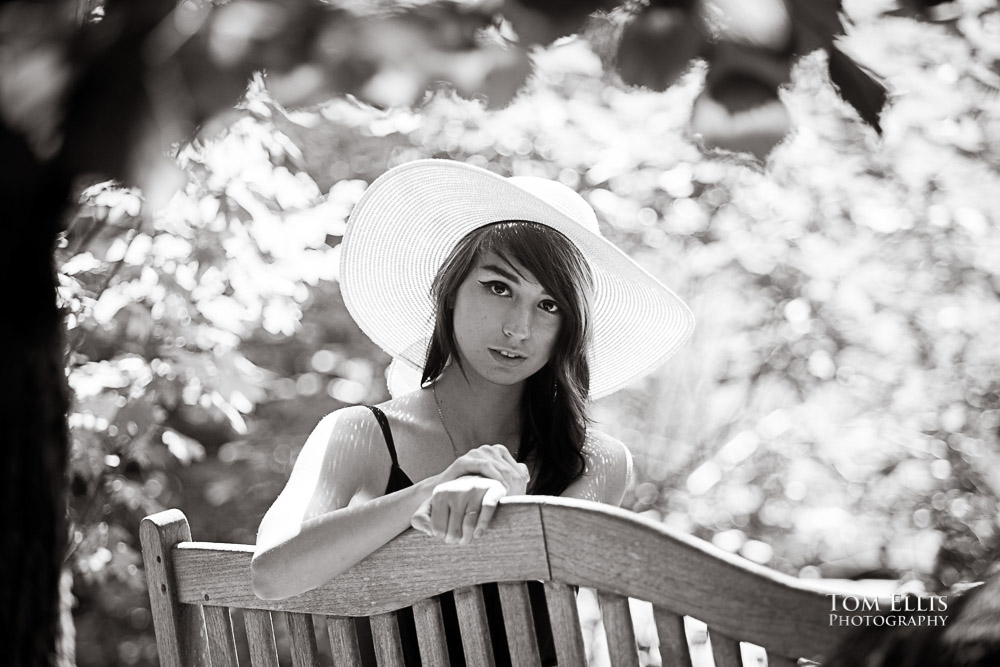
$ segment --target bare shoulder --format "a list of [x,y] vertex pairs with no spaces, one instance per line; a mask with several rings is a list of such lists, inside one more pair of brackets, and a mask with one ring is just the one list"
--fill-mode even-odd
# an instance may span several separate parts
[[631,473],[632,463],[631,454],[622,442],[603,432],[589,428],[581,451],[585,460],[585,468],[583,476],[571,485],[563,495],[616,505],[620,504],[627,488]]
[[316,425],[302,449],[296,462],[289,483],[289,487],[310,488],[319,487],[336,488],[338,495],[347,494],[352,495],[369,487],[376,488],[382,470],[387,475],[391,460],[384,444],[380,427],[371,410],[364,406],[348,406],[328,414]]
[[305,520],[348,505],[355,498],[367,499],[381,494],[388,478],[390,458],[384,447],[376,447],[381,436],[378,424],[369,410],[363,406],[353,406],[337,410],[327,415],[315,426],[298,455],[287,483],[262,520],[258,536],[258,545],[278,543],[296,531]]
[[331,437],[342,437],[350,435],[351,431],[362,434],[372,434],[378,430],[378,425],[371,410],[367,406],[355,405],[341,408],[328,414],[320,420],[315,430]]
[[627,447],[619,440],[601,431],[594,429],[588,429],[583,448],[583,452],[588,464],[588,469],[591,465],[603,467],[607,466],[613,469],[619,469],[623,470],[631,468],[631,455]]

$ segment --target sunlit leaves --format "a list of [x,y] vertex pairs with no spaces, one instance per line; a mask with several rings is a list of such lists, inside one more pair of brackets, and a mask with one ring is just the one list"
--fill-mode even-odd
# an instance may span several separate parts
[[[769,56],[787,72],[792,54],[818,47],[829,49],[840,28],[839,1],[769,0],[664,0],[622,10],[617,1],[523,3],[516,0],[464,3],[423,1],[402,6],[376,2],[321,3],[315,0],[238,0],[218,5],[190,0],[177,4],[164,0],[140,10],[127,3],[111,3],[105,18],[87,24],[71,54],[62,53],[60,41],[46,37],[3,67],[14,74],[2,78],[10,93],[3,96],[5,113],[48,158],[61,146],[60,130],[68,137],[61,156],[72,173],[99,172],[141,186],[149,202],[160,208],[183,184],[183,178],[159,152],[219,124],[243,94],[252,72],[265,72],[270,93],[284,106],[301,107],[348,95],[381,108],[421,105],[436,89],[448,89],[497,109],[508,106],[524,88],[533,67],[528,50],[576,33],[600,40],[601,30],[588,30],[587,18],[596,13],[625,29],[612,29],[617,66],[625,82],[661,91],[674,84],[694,58],[706,58],[718,75],[695,119],[693,133],[704,135],[705,146],[765,156],[784,120],[775,90],[786,78],[772,76],[773,67],[745,67],[734,73],[723,57],[727,44]],[[872,77],[841,61],[838,51],[830,60],[832,77],[865,120],[872,123],[885,101]],[[761,114],[737,113],[721,90],[740,77],[772,90],[767,99],[757,102]],[[25,94],[21,81],[45,81]],[[728,113],[713,113],[717,101]],[[37,69],[46,76],[24,76]]]
[[74,523],[81,537],[73,554],[79,585],[105,585],[109,576],[135,583],[133,535],[95,539],[97,524],[135,528],[138,518],[177,500],[178,485],[171,471],[206,460],[224,443],[247,434],[256,404],[267,399],[274,377],[243,356],[242,341],[262,330],[283,337],[295,332],[311,287],[336,277],[337,259],[328,241],[343,234],[345,217],[364,186],[347,180],[323,194],[309,177],[294,167],[297,149],[266,120],[245,119],[212,142],[189,147],[181,156],[187,180],[164,209],[145,208],[142,194],[107,182],[83,191],[78,216],[72,221],[60,243],[60,299],[69,317],[72,351],[68,380],[74,396],[70,472]]
[[713,41],[723,41],[780,53],[787,50],[793,38],[793,22],[787,0],[697,0],[694,13],[700,30]]

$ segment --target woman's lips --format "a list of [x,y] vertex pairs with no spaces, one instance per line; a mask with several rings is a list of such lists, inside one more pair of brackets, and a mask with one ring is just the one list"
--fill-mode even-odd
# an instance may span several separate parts
[[520,353],[504,350],[492,348],[489,348],[490,353],[495,360],[500,363],[507,366],[516,366],[522,363],[526,360],[526,356]]

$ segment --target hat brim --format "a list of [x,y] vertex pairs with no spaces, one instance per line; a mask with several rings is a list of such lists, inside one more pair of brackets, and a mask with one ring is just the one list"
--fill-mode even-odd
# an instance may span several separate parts
[[345,305],[361,329],[389,355],[422,369],[434,325],[435,305],[430,290],[433,279],[452,248],[468,233],[484,225],[509,220],[523,220],[546,225],[564,234],[577,245],[590,264],[594,279],[592,311],[593,332],[588,354],[591,373],[590,397],[596,399],[607,395],[650,372],[673,354],[693,332],[694,318],[686,303],[606,239],[573,220],[557,202],[551,202],[490,171],[461,162],[431,159],[410,162],[389,170],[370,185],[351,213],[341,248],[340,278]]

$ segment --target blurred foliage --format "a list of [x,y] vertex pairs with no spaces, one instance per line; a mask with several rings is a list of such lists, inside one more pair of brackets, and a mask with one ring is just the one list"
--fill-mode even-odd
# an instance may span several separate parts
[[[599,426],[625,441],[636,455],[636,476],[625,505],[758,562],[800,576],[917,578],[934,590],[981,576],[1000,553],[1000,380],[995,332],[1000,328],[1000,246],[995,193],[1000,191],[999,14],[994,3],[967,0],[927,14],[932,3],[846,2],[851,29],[833,50],[786,45],[807,22],[754,24],[757,30],[718,38],[718,24],[654,74],[625,70],[638,60],[619,35],[668,34],[674,20],[693,21],[695,8],[733,3],[653,2],[589,19],[582,39],[550,41],[579,29],[593,4],[562,19],[560,2],[543,3],[548,19],[503,2],[505,22],[482,21],[483,11],[436,3],[416,3],[412,14],[370,13],[379,3],[332,3],[366,27],[324,42],[313,32],[277,32],[272,11],[311,4],[232,1],[210,12],[187,2],[171,25],[191,38],[174,42],[156,81],[187,80],[193,106],[167,105],[177,116],[157,116],[157,143],[179,139],[204,124],[199,139],[177,146],[172,159],[146,163],[136,124],[159,107],[141,81],[104,41],[92,43],[104,64],[76,84],[96,100],[119,99],[92,135],[80,136],[37,111],[62,93],[59,57],[41,49],[34,81],[50,82],[15,108],[17,80],[3,79],[4,121],[31,121],[35,151],[55,150],[64,138],[78,155],[96,154],[88,166],[144,186],[81,183],[79,211],[68,222],[57,257],[71,349],[69,381],[75,396],[71,469],[72,553],[79,665],[154,664],[156,652],[138,550],[138,519],[165,506],[184,509],[198,539],[251,542],[260,517],[280,489],[305,436],[322,415],[343,405],[384,399],[384,357],[352,324],[337,291],[337,248],[349,210],[370,180],[394,164],[430,155],[469,161],[502,173],[554,177],[582,192],[600,214],[605,234],[688,300],[699,319],[695,336],[676,358],[644,381],[595,405]],[[697,132],[724,56],[737,64],[764,50],[785,74],[747,94],[772,109],[735,146],[769,156],[765,173],[734,157],[705,154]],[[840,52],[878,73],[894,94],[884,114],[837,89]],[[790,17],[817,6],[836,21],[836,3],[782,3]],[[109,2],[102,30],[120,38],[127,30]],[[498,71],[503,92],[469,102]],[[269,71],[246,89],[231,82],[263,66]],[[524,42],[514,51],[496,49],[508,28]],[[335,50],[297,60],[296,49],[325,45]],[[347,89],[355,96],[288,110]],[[149,3],[154,24],[173,3]],[[22,16],[19,22],[47,34],[53,27]],[[243,95],[239,110],[207,123]],[[450,76],[472,70],[467,89]],[[378,42],[358,52],[366,34]]]
[[661,91],[674,84],[696,58],[709,63],[709,74],[691,113],[691,128],[706,150],[746,151],[762,159],[790,130],[790,116],[778,94],[797,56],[820,50],[829,54],[829,74],[844,98],[875,128],[887,97],[883,85],[843,50],[836,38],[845,30],[840,16],[841,0],[497,0],[417,0],[399,4],[380,0],[147,0],[140,4],[119,0],[61,0],[51,3],[5,2],[0,10],[0,114],[7,126],[23,134],[41,161],[56,159],[73,174],[99,172],[140,187],[151,202],[162,205],[181,180],[156,148],[188,139],[201,127],[219,123],[241,95],[252,72],[267,71],[269,93],[286,108],[307,105],[345,94],[381,108],[417,105],[442,87],[497,109],[506,106],[523,90],[532,73],[531,51],[578,33],[595,45],[610,79]]

